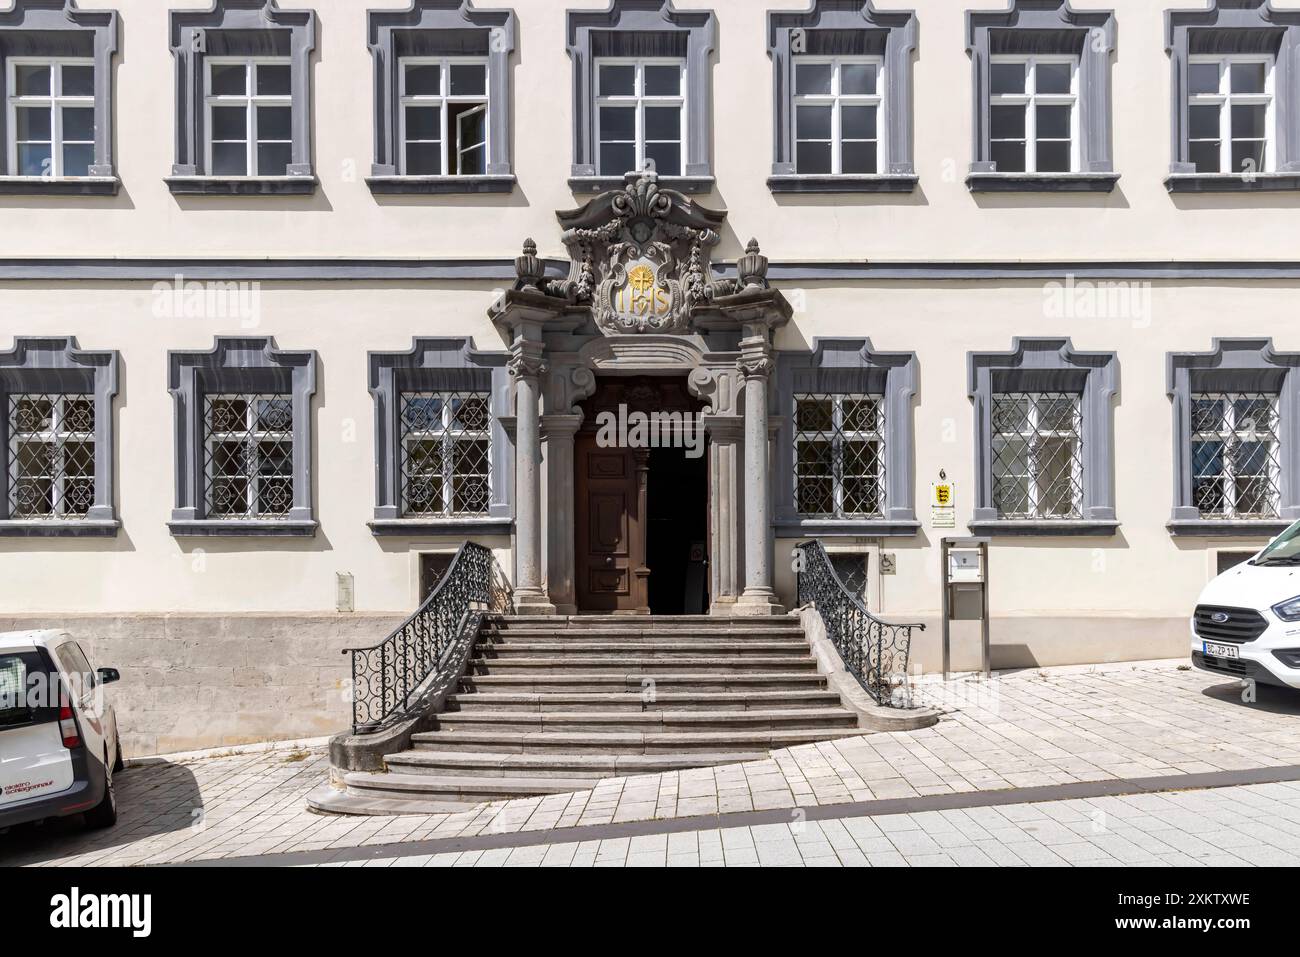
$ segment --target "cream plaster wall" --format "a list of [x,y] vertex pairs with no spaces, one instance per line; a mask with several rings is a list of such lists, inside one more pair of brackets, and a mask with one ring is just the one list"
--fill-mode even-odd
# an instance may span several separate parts
[[[1113,195],[971,195],[963,182],[970,157],[970,64],[964,48],[964,9],[1005,9],[1006,0],[880,0],[880,9],[916,9],[920,39],[915,66],[915,148],[920,187],[910,196],[773,197],[764,184],[771,167],[771,67],[765,47],[765,13],[769,6],[803,10],[807,0],[680,0],[680,9],[714,9],[720,32],[714,60],[713,159],[719,186],[702,201],[732,211],[720,255],[733,258],[752,234],[774,259],[1083,259],[1265,259],[1286,257],[1300,196],[1293,193],[1170,197],[1162,183],[1169,164],[1169,62],[1163,48],[1163,9],[1198,5],[1194,0],[1076,0],[1076,9],[1116,9],[1119,40],[1113,68],[1115,164],[1122,177]],[[113,7],[122,13],[122,41],[116,74],[116,159],[124,185],[117,198],[6,198],[0,209],[0,256],[288,256],[497,257],[514,252],[524,235],[534,235],[544,255],[562,254],[552,212],[578,204],[566,185],[571,157],[571,68],[564,47],[565,7],[605,8],[607,0],[484,0],[483,6],[513,6],[520,21],[513,67],[513,160],[520,183],[510,196],[373,197],[364,182],[372,160],[372,62],[364,40],[367,6],[406,7],[406,0],[282,0],[282,8],[313,7],[320,22],[314,76],[314,156],[322,188],[312,197],[172,197],[163,181],[173,162],[172,58],[167,46],[168,7],[207,8],[210,0],[82,0],[84,8]],[[1277,0],[1278,9],[1296,9],[1296,0]]]

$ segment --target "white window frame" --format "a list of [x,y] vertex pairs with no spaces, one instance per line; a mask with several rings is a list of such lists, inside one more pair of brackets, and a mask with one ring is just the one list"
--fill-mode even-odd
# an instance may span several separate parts
[[[1219,475],[1223,484],[1222,496],[1224,507],[1218,512],[1204,511],[1192,500],[1202,518],[1212,520],[1233,519],[1242,518],[1237,499],[1237,482],[1239,475],[1229,450],[1232,440],[1268,444],[1272,452],[1267,456],[1272,515],[1263,517],[1267,521],[1281,516],[1281,470],[1276,453],[1281,441],[1280,395],[1272,393],[1245,394],[1232,392],[1192,392],[1189,399],[1193,408],[1198,402],[1213,400],[1224,403],[1223,430],[1214,432],[1191,431],[1188,449],[1193,449],[1197,443],[1218,442],[1221,448],[1219,455],[1222,470]],[[1242,428],[1236,420],[1238,411],[1234,399],[1247,398],[1253,400],[1260,397],[1268,398],[1273,422],[1278,423],[1272,434],[1272,441],[1264,443],[1253,426]],[[1260,517],[1258,513],[1245,513],[1245,517],[1254,518]],[[1193,454],[1193,496],[1196,478]]]
[[[399,462],[400,500],[404,517],[430,517],[453,518],[488,514],[491,504],[491,481],[496,464],[492,438],[492,397],[489,391],[406,390],[399,393],[398,409],[401,446]],[[441,443],[442,465],[441,509],[436,512],[410,510],[409,478],[404,464],[409,460],[408,445],[434,441]],[[435,399],[441,402],[441,423],[439,430],[407,428],[405,421],[406,402],[411,399]],[[455,469],[455,446],[460,441],[484,442],[487,447],[486,471],[481,473],[458,474]],[[464,478],[482,479],[487,487],[483,510],[474,512],[456,511],[456,489]],[[486,427],[480,430],[456,427],[457,408],[452,400],[456,398],[463,399],[476,396],[481,402],[487,419]]]
[[[68,445],[89,446],[92,466],[89,478],[92,489],[98,480],[96,468],[95,395],[75,392],[67,393],[16,392],[8,395],[8,406],[5,413],[9,418],[10,445],[9,460],[14,465],[10,481],[49,479],[51,486],[51,506],[49,511],[9,516],[23,520],[84,520],[87,514],[81,512],[68,512],[64,510],[65,484],[71,478],[84,479],[88,476],[69,476],[67,465]],[[50,428],[37,432],[18,432],[13,421],[13,411],[22,400],[37,401],[51,400]],[[27,445],[49,446],[51,450],[48,474],[34,475],[22,475],[17,468],[20,448]],[[90,407],[91,427],[89,431],[65,428],[66,403],[70,401],[87,401]],[[64,458],[57,463],[54,458],[55,452]]]
[[[407,173],[407,156],[406,113],[407,107],[439,107],[441,128],[440,155],[440,175],[477,176],[483,173],[450,173],[450,155],[452,148],[449,126],[450,122],[449,104],[475,103],[480,105],[465,112],[462,117],[481,110],[484,115],[484,137],[482,144],[485,172],[491,157],[491,121],[490,102],[492,77],[488,58],[472,56],[458,57],[410,56],[398,60],[399,85],[398,132],[397,152],[399,175],[414,175]],[[463,95],[450,93],[450,68],[454,65],[477,65],[482,67],[485,78],[484,93],[480,95]],[[407,94],[406,79],[407,66],[439,65],[439,94]],[[458,159],[457,168],[460,168],[459,157],[480,144],[463,145],[461,141],[461,131],[458,124],[455,134],[455,149]]]
[[[678,107],[680,111],[679,175],[684,175],[687,161],[689,137],[687,91],[688,76],[686,59],[678,57],[599,57],[593,61],[594,111],[593,117],[595,166],[598,173],[602,170],[602,134],[600,120],[602,107],[635,107],[635,170],[644,170],[647,159],[644,116],[646,107]],[[679,66],[679,93],[675,96],[645,94],[644,74],[646,66],[673,66]],[[604,95],[600,87],[600,73],[603,66],[630,66],[634,67],[634,92],[629,94]]]
[[[283,176],[285,173],[263,174],[258,169],[257,149],[259,144],[257,122],[257,107],[289,107],[291,116],[291,134],[289,140],[267,140],[266,143],[289,143],[291,152],[290,164],[292,164],[292,124],[296,118],[292,115],[294,106],[292,92],[292,60],[288,57],[263,57],[230,56],[205,58],[203,66],[204,100],[204,132],[205,172],[214,176],[212,158],[214,142],[212,116],[213,108],[243,106],[246,111],[246,171],[244,175],[220,174],[223,178],[250,179],[266,176]],[[263,65],[290,67],[290,93],[281,95],[260,95],[256,93],[254,68]],[[214,67],[242,64],[245,68],[245,94],[212,94],[212,76]]]
[[[832,164],[831,175],[845,175],[842,171],[842,143],[841,106],[876,106],[876,140],[850,140],[850,142],[876,142],[876,170],[874,174],[852,173],[847,175],[879,175],[883,173],[886,159],[886,85],[888,81],[884,58],[876,56],[821,56],[800,54],[792,57],[790,120],[793,138],[793,154],[791,158],[797,174],[804,174],[798,167],[798,148],[800,141],[798,119],[800,106],[832,106],[832,127],[831,132]],[[843,65],[871,65],[877,68],[876,94],[841,94],[841,73]],[[797,94],[797,76],[800,65],[817,65],[830,64],[832,68],[831,94]],[[810,139],[806,142],[826,142]]]
[[[1243,174],[1272,172],[1275,167],[1275,155],[1277,146],[1276,107],[1274,57],[1266,55],[1202,54],[1188,57],[1188,73],[1193,65],[1217,64],[1219,68],[1219,92],[1215,94],[1190,94],[1190,80],[1187,104],[1189,114],[1186,144],[1188,161],[1192,163],[1191,144],[1204,141],[1191,138],[1190,111],[1193,106],[1219,106],[1219,137],[1220,153],[1219,174]],[[1266,107],[1263,168],[1252,171],[1234,169],[1232,163],[1232,133],[1231,118],[1233,105],[1262,105]],[[1231,93],[1231,66],[1239,64],[1263,64],[1265,71],[1265,92],[1261,94]]]
[[[1026,471],[1002,478],[1024,479],[1026,486],[1026,512],[1002,514],[999,509],[999,518],[1043,521],[1070,520],[1084,514],[1084,492],[1082,468],[1082,456],[1079,452],[1083,439],[1082,394],[1050,391],[992,392],[992,400],[995,404],[1000,397],[1028,398],[1025,427],[1018,431],[992,431],[991,436],[990,460],[996,463],[998,458],[996,445],[999,441],[1014,438],[1024,441],[1026,452]],[[1045,440],[1072,439],[1076,446],[1071,456],[1071,513],[1067,515],[1044,512],[1040,499],[1039,476],[1032,471],[1030,465],[1034,452]],[[1072,420],[1079,423],[1079,430],[1043,428],[1039,422],[1039,413],[1042,400],[1068,394],[1073,404]],[[993,479],[995,489],[1000,476],[994,473]]]
[[[35,178],[81,179],[89,177],[66,176],[63,171],[63,107],[89,108],[94,111],[96,104],[94,93],[83,96],[65,96],[62,92],[62,66],[88,66],[95,70],[95,59],[80,57],[14,57],[7,60],[7,82],[8,100],[6,116],[8,169],[16,172],[18,168],[17,112],[19,108],[47,107],[51,112],[51,163],[47,174]],[[47,96],[21,96],[17,95],[17,69],[21,66],[43,66],[51,70],[51,93]],[[92,148],[92,166],[95,162],[94,153],[95,142],[93,138],[88,143]],[[74,140],[72,144],[82,144],[88,141]]]
[[[832,447],[831,473],[824,477],[831,479],[833,511],[829,513],[798,513],[805,518],[844,518],[853,519],[878,517],[884,514],[887,493],[885,472],[887,429],[865,430],[849,430],[844,428],[844,403],[867,400],[876,404],[876,425],[883,425],[885,395],[877,393],[818,393],[799,393],[795,400],[795,426],[793,447],[796,476],[794,491],[796,506],[799,502],[799,481],[805,478],[823,478],[819,476],[803,475],[798,472],[800,443],[830,440]],[[876,480],[877,490],[876,510],[872,512],[845,512],[844,473],[840,466],[843,461],[841,447],[845,441],[859,441],[876,444],[877,452]],[[798,406],[801,401],[824,401],[830,401],[832,408],[832,420],[829,432],[822,430],[803,431],[798,428]]]
[[[1079,172],[1081,163],[1080,120],[1079,97],[1080,67],[1079,58],[1068,54],[1048,55],[1022,55],[1004,54],[990,57],[990,65],[1023,64],[1025,69],[1025,91],[1031,91],[1020,94],[993,94],[990,87],[989,100],[989,157],[993,156],[993,145],[998,142],[1012,142],[993,137],[991,112],[995,106],[1021,106],[1025,112],[1025,174],[1038,173],[1037,134],[1037,106],[1069,106],[1071,111],[1070,130],[1070,173]],[[1041,64],[1068,64],[1071,68],[1070,92],[1066,94],[1043,94],[1038,92],[1037,67]],[[1046,175],[1066,175],[1060,171],[1049,171]]]
[[[260,507],[260,487],[263,479],[287,480],[292,493],[296,482],[293,466],[297,434],[293,425],[286,431],[257,428],[260,400],[283,401],[293,413],[293,397],[291,393],[245,393],[220,391],[204,396],[203,438],[206,448],[205,501],[217,481],[245,478],[245,512],[208,513],[208,519],[227,521],[250,520],[286,520],[293,507],[292,494],[287,508],[282,512],[263,512]],[[244,428],[237,431],[216,432],[211,429],[210,405],[215,402],[246,401]],[[237,442],[244,448],[245,472],[243,476],[218,474],[215,469],[216,461],[214,446]],[[265,440],[288,446],[289,475],[262,475],[260,445]]]

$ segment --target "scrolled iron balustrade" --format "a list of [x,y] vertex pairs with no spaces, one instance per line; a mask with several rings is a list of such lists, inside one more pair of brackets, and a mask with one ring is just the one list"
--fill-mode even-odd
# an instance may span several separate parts
[[352,681],[353,734],[373,733],[411,714],[420,704],[420,694],[430,678],[448,666],[450,655],[461,640],[473,640],[487,613],[504,610],[508,602],[508,588],[498,575],[493,553],[486,547],[467,541],[461,545],[442,578],[416,612],[380,643],[371,647],[344,649],[343,653],[351,655]]
[[799,604],[813,606],[822,617],[829,638],[839,653],[845,667],[877,704],[888,707],[910,706],[910,697],[907,692],[907,671],[913,630],[924,630],[926,625],[918,623],[892,623],[881,620],[867,610],[860,599],[847,589],[836,572],[822,543],[814,540],[798,545],[797,586]]

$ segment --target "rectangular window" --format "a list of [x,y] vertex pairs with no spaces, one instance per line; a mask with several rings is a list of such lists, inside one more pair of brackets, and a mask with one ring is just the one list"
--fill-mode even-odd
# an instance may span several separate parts
[[1066,56],[1013,57],[997,56],[990,61],[990,92],[989,109],[990,155],[999,173],[1065,173],[1078,171],[1077,59]]
[[210,175],[234,177],[247,176],[285,176],[292,161],[293,126],[290,61],[286,58],[222,58],[206,60],[206,125],[207,169]]
[[868,582],[869,556],[864,553],[849,553],[831,552],[828,556],[833,569],[846,590],[866,604],[868,600]]
[[412,57],[402,59],[400,66],[400,112],[401,173],[408,176],[463,175],[483,175],[486,171],[488,148],[488,77],[487,60],[479,58],[436,58]]
[[806,394],[795,396],[795,495],[797,509],[801,515],[834,518],[880,517],[884,513],[885,483],[885,432],[883,395]]
[[93,396],[82,394],[10,394],[9,399],[9,438],[8,461],[9,489],[9,517],[13,519],[66,519],[86,516],[95,500],[95,401]]
[[15,175],[53,178],[88,176],[94,162],[95,130],[94,66],[92,60],[10,58],[7,62],[8,113],[6,126],[9,131],[8,167]]
[[1192,57],[1188,64],[1188,156],[1198,173],[1246,173],[1271,171],[1274,161],[1273,69],[1271,57]]
[[290,394],[217,394],[204,397],[205,498],[207,517],[216,519],[273,518],[287,517],[294,503],[293,470],[293,403]]
[[456,393],[412,392],[401,395],[401,457],[402,512],[407,515],[453,516],[486,514],[490,505],[491,445],[490,394],[485,392]]
[[1062,393],[997,393],[992,396],[992,473],[994,501],[1000,519],[1060,519],[1081,518],[1082,508],[1081,404],[1079,395]]
[[801,56],[794,59],[793,114],[796,170],[799,174],[868,175],[880,172],[883,95],[883,61],[878,58],[822,58]]
[[601,58],[596,60],[596,119],[597,167],[601,176],[620,176],[630,171],[641,171],[649,161],[660,176],[679,176],[683,174],[686,143],[685,110],[686,67],[684,60],[669,58],[645,59]]
[[1192,499],[1202,518],[1275,519],[1280,515],[1280,462],[1278,424],[1278,396],[1269,394],[1216,394],[1198,393],[1191,396]]

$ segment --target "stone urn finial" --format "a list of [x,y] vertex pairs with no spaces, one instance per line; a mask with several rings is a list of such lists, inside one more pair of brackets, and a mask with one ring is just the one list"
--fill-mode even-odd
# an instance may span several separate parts
[[517,276],[516,289],[537,289],[544,276],[544,267],[537,254],[537,246],[533,239],[528,238],[523,242],[522,253],[515,260],[515,265]]
[[761,254],[759,245],[756,239],[751,238],[746,247],[745,254],[737,261],[737,277],[742,288],[754,287],[763,288],[768,288],[767,276],[768,262],[767,257]]

